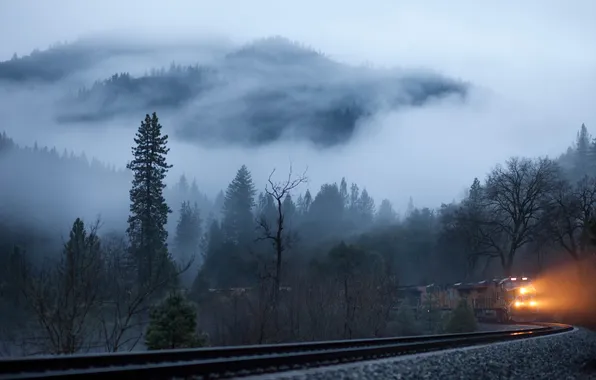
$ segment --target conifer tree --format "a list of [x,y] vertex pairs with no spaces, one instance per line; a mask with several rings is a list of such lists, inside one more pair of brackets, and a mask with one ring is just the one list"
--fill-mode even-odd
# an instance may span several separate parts
[[576,143],[576,150],[574,166],[574,179],[578,180],[588,173],[590,165],[589,159],[590,153],[590,145],[591,137],[585,125],[586,124],[582,124],[580,130],[577,134]]
[[358,214],[359,202],[360,193],[359,188],[356,183],[352,183],[351,188],[350,186],[349,207],[350,215],[353,217],[357,215]]
[[358,203],[360,222],[363,223],[363,226],[369,225],[373,220],[375,211],[375,207],[374,198],[370,197],[366,189],[362,190]]
[[307,215],[310,210],[313,200],[313,198],[309,190],[307,189],[303,198],[301,208],[301,212],[303,215]]
[[272,224],[277,216],[277,212],[276,208],[275,201],[271,195],[266,193],[260,192],[258,199],[258,205],[257,218],[263,218],[268,223]]
[[183,174],[182,174],[176,187],[180,195],[184,200],[188,200],[185,198],[188,196],[189,188],[188,181],[185,175]]
[[376,222],[382,224],[390,224],[396,221],[397,216],[390,201],[387,199],[383,199],[380,205],[376,215]]
[[224,202],[225,200],[225,196],[224,192],[220,190],[216,196],[216,197],[213,204],[213,211],[214,215],[219,221],[222,216]]
[[189,194],[190,201],[191,200],[195,201],[199,199],[200,193],[198,186],[195,179],[194,178],[190,187]]
[[284,199],[283,202],[283,211],[285,216],[288,221],[292,221],[296,213],[296,206],[290,194],[287,194]]
[[148,327],[145,341],[148,349],[153,350],[164,349],[187,348],[200,347],[206,345],[206,336],[197,334],[196,327],[196,318],[197,314],[194,305],[186,300],[181,294],[170,294],[161,305],[152,310],[150,317],[150,323]]
[[256,191],[249,171],[244,164],[238,171],[234,179],[229,185],[226,191],[222,209],[223,215],[222,226],[222,230],[226,240],[238,244],[245,244],[254,239],[255,222],[254,221],[253,209],[255,205],[255,195]]
[[409,199],[406,211],[406,218],[411,216],[415,209],[415,208],[412,196],[410,196]]
[[189,201],[182,202],[182,203],[180,210],[178,222],[176,226],[175,243],[175,252],[177,256],[184,263],[196,260],[200,249],[201,225],[202,223],[200,215],[200,211],[196,202],[192,208]]
[[212,220],[207,231],[205,231],[204,238],[202,242],[203,249],[205,253],[205,267],[211,264],[219,258],[216,256],[219,249],[222,245],[224,241],[224,237],[221,228],[220,223],[216,220]]
[[171,210],[166,203],[163,192],[166,186],[164,180],[168,171],[172,166],[167,164],[166,157],[169,151],[167,147],[168,135],[162,135],[162,127],[155,112],[151,116],[147,114],[136,134],[134,139],[136,146],[132,147],[133,159],[126,167],[132,171],[134,176],[130,193],[130,212],[127,231],[130,243],[131,254],[137,265],[139,283],[143,284],[165,274],[164,270],[171,268],[167,245],[168,232],[165,227]]
[[349,197],[347,187],[347,183],[345,177],[342,177],[340,184],[340,194],[343,200],[345,209],[346,208],[348,208],[349,204]]

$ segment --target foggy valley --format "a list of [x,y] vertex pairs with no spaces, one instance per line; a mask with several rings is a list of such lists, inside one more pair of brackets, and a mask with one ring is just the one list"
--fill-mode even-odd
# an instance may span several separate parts
[[[0,355],[10,356],[288,342],[473,331],[477,322],[460,328],[455,312],[441,313],[436,299],[404,300],[405,287],[476,282],[519,275],[533,277],[553,299],[549,311],[572,322],[592,318],[596,243],[596,164],[595,113],[596,54],[591,44],[596,28],[586,14],[596,14],[595,5],[578,0],[573,11],[563,11],[559,1],[504,2],[480,7],[469,0],[456,1],[449,9],[440,1],[343,3],[288,2],[287,7],[263,0],[248,5],[183,1],[173,4],[151,0],[139,11],[132,1],[107,0],[86,10],[72,0],[55,0],[51,6],[28,0],[13,4],[0,0],[0,211]],[[169,306],[193,322],[180,343],[167,342],[153,323]],[[552,289],[562,277],[581,301],[564,302],[565,295]]]

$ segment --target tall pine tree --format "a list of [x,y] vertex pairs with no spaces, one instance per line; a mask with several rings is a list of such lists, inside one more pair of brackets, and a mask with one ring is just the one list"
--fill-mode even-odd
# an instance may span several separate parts
[[133,160],[127,164],[127,168],[131,170],[134,176],[130,193],[130,211],[127,232],[129,238],[131,254],[136,263],[139,283],[144,284],[150,281],[162,281],[164,276],[168,276],[172,267],[167,245],[168,232],[165,228],[170,210],[162,193],[166,186],[164,180],[168,171],[172,166],[167,164],[166,157],[169,150],[167,144],[168,136],[161,133],[162,127],[155,112],[151,116],[147,115],[136,133],[134,141],[136,145],[132,148]]

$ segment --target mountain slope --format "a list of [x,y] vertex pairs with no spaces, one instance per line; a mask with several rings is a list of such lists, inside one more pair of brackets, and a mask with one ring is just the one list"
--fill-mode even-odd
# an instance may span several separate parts
[[[320,53],[280,37],[262,39],[241,47],[207,63],[193,66],[172,65],[169,70],[155,70],[145,75],[117,74],[58,101],[55,107],[55,120],[61,123],[94,124],[98,127],[115,119],[134,116],[141,117],[145,113],[156,111],[167,118],[176,130],[175,137],[210,145],[219,144],[262,145],[285,139],[308,141],[321,147],[329,147],[349,141],[358,125],[379,112],[409,107],[420,107],[434,99],[454,95],[465,97],[469,85],[436,75],[395,70],[382,70],[350,66],[334,61]],[[77,50],[82,57],[64,66],[56,63],[71,57],[67,47],[52,52],[51,78],[58,78],[60,71],[76,70],[72,67],[98,58],[97,52],[85,54]],[[16,60],[15,65],[23,64],[27,60]]]

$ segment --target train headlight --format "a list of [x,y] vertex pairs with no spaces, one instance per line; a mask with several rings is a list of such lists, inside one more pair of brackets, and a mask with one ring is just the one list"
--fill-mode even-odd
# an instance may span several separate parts
[[527,293],[527,289],[525,287],[521,287],[523,288],[520,288],[520,294],[523,294]]
[[523,305],[523,302],[517,301],[516,301],[514,305],[516,306],[514,307],[519,307]]
[[537,302],[532,300],[533,301],[530,301],[529,305],[533,307],[537,305]]

